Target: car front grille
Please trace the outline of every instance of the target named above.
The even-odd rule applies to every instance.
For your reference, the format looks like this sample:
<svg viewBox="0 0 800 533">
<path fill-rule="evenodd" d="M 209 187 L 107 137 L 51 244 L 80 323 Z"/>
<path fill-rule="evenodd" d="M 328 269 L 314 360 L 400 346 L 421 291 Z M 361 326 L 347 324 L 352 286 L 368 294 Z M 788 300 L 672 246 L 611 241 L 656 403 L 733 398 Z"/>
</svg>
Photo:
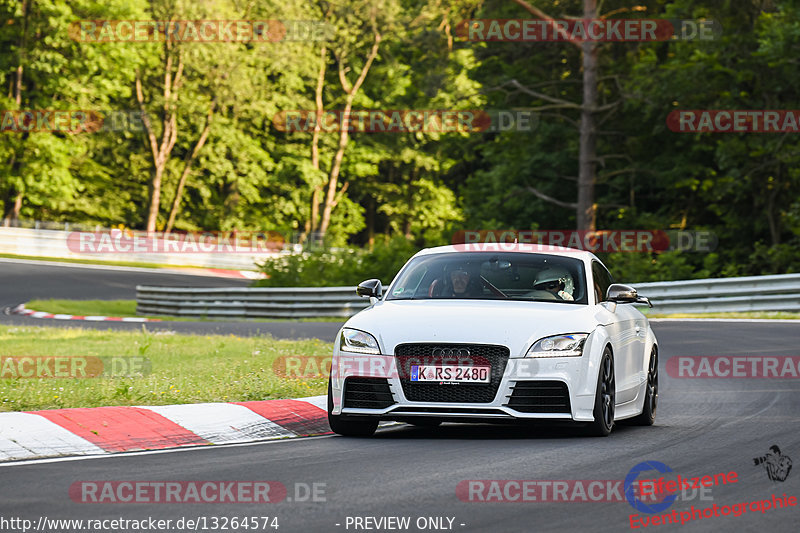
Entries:
<svg viewBox="0 0 800 533">
<path fill-rule="evenodd" d="M 509 358 L 509 350 L 506 346 L 474 344 L 415 343 L 398 345 L 395 349 L 395 355 L 399 377 L 405 395 L 408 401 L 462 403 L 489 403 L 494 400 Z M 410 380 L 411 366 L 421 364 L 447 364 L 481 366 L 490 365 L 490 383 L 472 383 L 442 384 L 438 382 L 416 382 Z"/>
<path fill-rule="evenodd" d="M 532 413 L 570 413 L 571 409 L 568 389 L 566 383 L 559 381 L 518 381 L 513 387 L 508 403 L 504 405 L 517 411 Z"/>
<path fill-rule="evenodd" d="M 344 389 L 344 397 L 343 408 L 383 409 L 395 403 L 387 378 L 371 378 L 349 377 L 345 380 Z"/>
</svg>

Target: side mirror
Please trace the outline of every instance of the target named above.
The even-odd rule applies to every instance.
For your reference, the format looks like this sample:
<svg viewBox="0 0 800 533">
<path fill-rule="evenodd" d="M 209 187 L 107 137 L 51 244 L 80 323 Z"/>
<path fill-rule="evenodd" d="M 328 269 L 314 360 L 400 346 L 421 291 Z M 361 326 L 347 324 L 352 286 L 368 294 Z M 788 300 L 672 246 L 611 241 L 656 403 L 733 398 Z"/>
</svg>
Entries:
<svg viewBox="0 0 800 533">
<path fill-rule="evenodd" d="M 382 298 L 382 285 L 380 280 L 376 279 L 371 279 L 361 282 L 357 287 L 356 292 L 359 296 L 363 297 L 367 297 Z"/>
<path fill-rule="evenodd" d="M 607 300 L 619 303 L 632 303 L 636 301 L 638 297 L 636 289 L 630 286 L 622 284 L 613 284 L 608 287 L 606 297 Z"/>
<path fill-rule="evenodd" d="M 636 289 L 630 286 L 622 284 L 613 284 L 607 289 L 606 300 L 618 303 L 643 303 L 652 308 L 652 304 L 647 297 L 639 297 Z"/>
</svg>

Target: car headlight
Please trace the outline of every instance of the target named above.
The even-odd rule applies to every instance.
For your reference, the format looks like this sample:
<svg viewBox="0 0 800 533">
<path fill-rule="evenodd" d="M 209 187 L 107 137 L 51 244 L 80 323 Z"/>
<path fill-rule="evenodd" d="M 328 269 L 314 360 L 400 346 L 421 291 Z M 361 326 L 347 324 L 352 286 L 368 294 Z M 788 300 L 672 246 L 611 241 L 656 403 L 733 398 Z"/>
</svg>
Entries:
<svg viewBox="0 0 800 533">
<path fill-rule="evenodd" d="M 356 329 L 344 328 L 340 338 L 340 350 L 350 352 L 369 354 L 380 354 L 380 349 L 377 340 L 370 334 Z"/>
<path fill-rule="evenodd" d="M 558 357 L 581 356 L 584 344 L 588 334 L 582 333 L 575 333 L 573 334 L 559 335 L 542 338 L 535 342 L 527 352 L 526 357 Z"/>
</svg>

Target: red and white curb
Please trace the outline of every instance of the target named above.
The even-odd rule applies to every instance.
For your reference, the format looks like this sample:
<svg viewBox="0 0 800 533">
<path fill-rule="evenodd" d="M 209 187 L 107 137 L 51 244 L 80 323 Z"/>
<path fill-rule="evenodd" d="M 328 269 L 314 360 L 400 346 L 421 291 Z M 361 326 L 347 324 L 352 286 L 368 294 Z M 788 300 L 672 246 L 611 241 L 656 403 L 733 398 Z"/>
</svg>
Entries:
<svg viewBox="0 0 800 533">
<path fill-rule="evenodd" d="M 88 316 L 61 314 L 55 314 L 27 309 L 23 303 L 11 309 L 10 314 L 17 314 L 27 316 L 34 318 L 64 320 L 102 321 L 131 322 L 148 322 L 161 321 L 161 319 L 156 319 L 141 317 L 119 317 L 97 316 Z"/>
<path fill-rule="evenodd" d="M 60 456 L 103 455 L 120 452 L 167 449 L 188 446 L 239 443 L 325 434 L 331 433 L 327 420 L 327 396 L 317 396 L 297 399 L 136 407 L 130 406 L 61 409 L 26 412 L 0 413 L 0 461 L 26 460 Z"/>
</svg>

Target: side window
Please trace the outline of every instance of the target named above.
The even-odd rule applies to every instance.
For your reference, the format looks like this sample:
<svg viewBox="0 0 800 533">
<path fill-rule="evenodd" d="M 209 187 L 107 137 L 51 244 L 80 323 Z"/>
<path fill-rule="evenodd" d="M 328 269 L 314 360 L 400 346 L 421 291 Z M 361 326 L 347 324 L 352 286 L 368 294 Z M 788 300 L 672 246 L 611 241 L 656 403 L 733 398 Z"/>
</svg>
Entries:
<svg viewBox="0 0 800 533">
<path fill-rule="evenodd" d="M 592 261 L 592 272 L 594 289 L 597 302 L 605 301 L 608 287 L 612 284 L 613 280 L 608 271 L 597 261 Z"/>
</svg>

